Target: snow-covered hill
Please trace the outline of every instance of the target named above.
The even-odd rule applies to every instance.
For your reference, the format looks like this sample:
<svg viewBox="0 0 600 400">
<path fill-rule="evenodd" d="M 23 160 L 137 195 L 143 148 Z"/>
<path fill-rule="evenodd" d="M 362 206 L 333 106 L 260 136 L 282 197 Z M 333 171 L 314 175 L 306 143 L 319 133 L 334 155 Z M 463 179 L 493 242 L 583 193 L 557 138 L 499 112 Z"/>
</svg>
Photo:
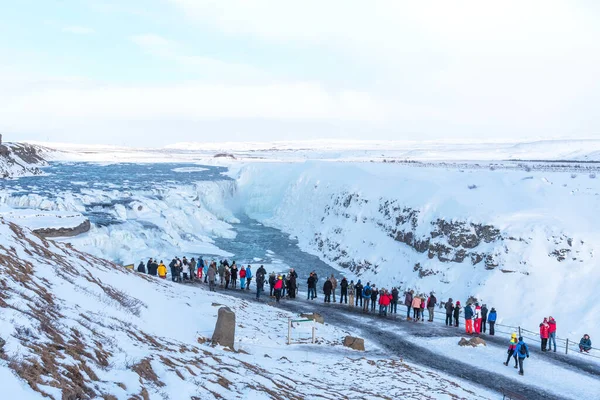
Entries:
<svg viewBox="0 0 600 400">
<path fill-rule="evenodd" d="M 6 143 L 0 146 L 0 178 L 11 178 L 23 176 L 39 175 L 43 172 L 38 168 L 47 165 L 44 157 L 53 151 L 44 147 L 30 144 L 16 143 Z"/>
<path fill-rule="evenodd" d="M 109 262 L 78 251 L 69 246 L 42 239 L 28 230 L 0 219 L 0 337 L 7 342 L 0 350 L 0 374 L 3 398 L 12 399 L 115 399 L 283 399 L 320 398 L 326 399 L 399 398 L 409 399 L 490 398 L 491 394 L 466 382 L 454 381 L 425 368 L 409 364 L 396 357 L 381 354 L 367 341 L 367 353 L 359 354 L 340 346 L 341 339 L 349 332 L 326 325 L 317 326 L 317 345 L 285 345 L 288 319 L 293 315 L 263 304 L 256 304 L 193 287 L 160 280 L 123 269 Z M 237 315 L 235 351 L 207 344 L 214 328 L 217 310 L 222 305 L 229 306 Z"/>
<path fill-rule="evenodd" d="M 302 248 L 327 260 L 332 266 L 383 286 L 398 286 L 424 293 L 436 291 L 439 299 L 466 299 L 471 295 L 498 309 L 500 322 L 534 329 L 545 316 L 553 315 L 559 322 L 559 336 L 579 337 L 584 333 L 600 335 L 596 321 L 600 306 L 594 300 L 600 281 L 599 232 L 600 181 L 593 175 L 547 170 L 462 169 L 455 167 L 422 167 L 403 164 L 327 163 L 314 162 L 303 164 L 255 164 L 244 167 L 236 175 L 239 197 L 244 199 L 243 207 L 250 216 L 297 237 Z"/>
</svg>

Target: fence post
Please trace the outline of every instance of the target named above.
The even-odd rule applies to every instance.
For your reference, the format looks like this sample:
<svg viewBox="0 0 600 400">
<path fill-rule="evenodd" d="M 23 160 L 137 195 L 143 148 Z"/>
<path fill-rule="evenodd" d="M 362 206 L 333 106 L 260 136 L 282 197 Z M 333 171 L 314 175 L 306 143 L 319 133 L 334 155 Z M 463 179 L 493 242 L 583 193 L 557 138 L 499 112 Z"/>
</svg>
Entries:
<svg viewBox="0 0 600 400">
<path fill-rule="evenodd" d="M 565 354 L 568 354 L 569 340 L 567 337 L 566 342 L 566 350 Z"/>
<path fill-rule="evenodd" d="M 521 331 L 521 327 L 520 326 L 518 327 L 519 337 L 521 337 L 522 336 Z"/>
<path fill-rule="evenodd" d="M 316 340 L 316 321 L 313 320 L 312 333 L 312 344 L 315 344 Z"/>
<path fill-rule="evenodd" d="M 288 329 L 287 344 L 290 345 L 291 343 L 291 326 L 292 328 L 291 318 L 288 318 Z"/>
</svg>

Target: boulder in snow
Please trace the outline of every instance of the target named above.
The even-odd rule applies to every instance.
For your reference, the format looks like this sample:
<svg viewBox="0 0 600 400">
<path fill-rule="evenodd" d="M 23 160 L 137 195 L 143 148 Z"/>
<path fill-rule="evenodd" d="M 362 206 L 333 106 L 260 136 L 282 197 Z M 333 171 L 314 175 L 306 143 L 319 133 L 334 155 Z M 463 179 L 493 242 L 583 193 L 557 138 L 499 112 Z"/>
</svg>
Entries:
<svg viewBox="0 0 600 400">
<path fill-rule="evenodd" d="M 212 345 L 219 345 L 233 349 L 234 348 L 236 320 L 234 311 L 227 307 L 221 307 L 218 312 L 218 318 L 212 338 Z"/>
<path fill-rule="evenodd" d="M 469 340 L 463 338 L 459 341 L 458 345 L 462 347 L 468 347 L 466 346 L 476 347 L 480 345 L 482 345 L 486 346 L 486 342 L 482 339 L 478 337 L 474 337 Z"/>
<path fill-rule="evenodd" d="M 309 319 L 321 324 L 324 324 L 324 320 L 323 316 L 317 313 L 314 313 L 310 314 L 301 314 L 301 317 L 304 318 Z"/>
<path fill-rule="evenodd" d="M 357 351 L 365 351 L 364 339 L 350 336 L 346 336 L 344 340 L 343 345 Z"/>
</svg>

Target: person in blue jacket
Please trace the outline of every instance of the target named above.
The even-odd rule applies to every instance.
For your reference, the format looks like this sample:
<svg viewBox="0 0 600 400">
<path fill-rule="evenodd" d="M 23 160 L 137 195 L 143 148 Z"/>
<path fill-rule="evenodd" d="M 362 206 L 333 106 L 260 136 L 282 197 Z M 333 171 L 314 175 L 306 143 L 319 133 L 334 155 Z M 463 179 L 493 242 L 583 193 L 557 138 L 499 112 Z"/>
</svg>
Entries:
<svg viewBox="0 0 600 400">
<path fill-rule="evenodd" d="M 246 290 L 250 290 L 250 285 L 253 277 L 251 269 L 251 265 L 248 265 L 247 269 L 246 267 Z"/>
<path fill-rule="evenodd" d="M 371 299 L 372 291 L 372 289 L 370 285 L 370 281 L 363 287 L 362 296 L 364 302 L 363 305 L 363 312 L 368 312 L 369 310 L 369 303 Z"/>
<path fill-rule="evenodd" d="M 519 337 L 519 341 L 516 348 L 516 354 L 518 359 L 519 369 L 519 375 L 524 375 L 523 365 L 524 361 L 525 358 L 529 358 L 529 353 L 528 346 L 524 343 L 523 338 L 524 337 Z"/>
<path fill-rule="evenodd" d="M 495 325 L 497 318 L 497 313 L 494 307 L 492 307 L 490 312 L 489 312 L 487 320 L 489 324 L 489 334 L 493 336 L 495 333 Z"/>
</svg>

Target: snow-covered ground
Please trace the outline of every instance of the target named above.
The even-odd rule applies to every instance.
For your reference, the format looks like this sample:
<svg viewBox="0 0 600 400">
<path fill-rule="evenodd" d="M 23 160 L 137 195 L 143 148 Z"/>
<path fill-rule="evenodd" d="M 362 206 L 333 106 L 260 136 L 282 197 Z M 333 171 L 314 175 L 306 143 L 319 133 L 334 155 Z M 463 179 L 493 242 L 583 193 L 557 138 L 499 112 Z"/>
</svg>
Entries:
<svg viewBox="0 0 600 400">
<path fill-rule="evenodd" d="M 81 213 L 77 213 L 65 211 L 49 211 L 29 209 L 16 209 L 5 206 L 0 206 L 0 216 L 7 221 L 13 222 L 18 225 L 26 227 L 32 230 L 41 229 L 45 229 L 74 228 L 79 226 L 88 220 Z"/>
<path fill-rule="evenodd" d="M 63 245 L 41 239 L 28 231 L 0 218 L 0 281 L 3 288 L 0 300 L 0 337 L 6 340 L 0 362 L 0 374 L 3 384 L 3 396 L 13 399 L 53 398 L 102 398 L 197 399 L 215 398 L 238 399 L 321 398 L 327 399 L 398 398 L 414 399 L 493 398 L 494 394 L 485 391 L 467 382 L 450 379 L 426 368 L 409 364 L 396 357 L 382 357 L 367 339 L 365 353 L 358 353 L 340 346 L 342 338 L 352 332 L 327 325 L 317 325 L 317 344 L 286 345 L 288 319 L 296 316 L 264 304 L 251 303 L 195 287 L 164 281 L 130 271 Z M 217 311 L 223 305 L 236 312 L 236 334 L 235 351 L 207 344 L 216 323 Z M 297 327 L 294 339 L 309 338 L 310 332 Z"/>
</svg>

